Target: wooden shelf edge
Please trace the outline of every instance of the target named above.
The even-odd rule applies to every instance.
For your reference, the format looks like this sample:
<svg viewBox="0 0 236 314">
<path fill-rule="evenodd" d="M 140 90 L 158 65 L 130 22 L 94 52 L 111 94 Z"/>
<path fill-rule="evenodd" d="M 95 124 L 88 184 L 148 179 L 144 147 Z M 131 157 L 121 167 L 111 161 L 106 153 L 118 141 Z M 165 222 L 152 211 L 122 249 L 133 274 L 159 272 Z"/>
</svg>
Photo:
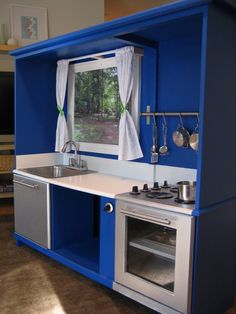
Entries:
<svg viewBox="0 0 236 314">
<path fill-rule="evenodd" d="M 0 169 L 0 175 L 3 174 L 12 174 L 14 172 L 12 171 L 1 171 Z"/>
<path fill-rule="evenodd" d="M 14 197 L 14 193 L 12 192 L 3 192 L 5 193 L 0 193 L 0 199 L 7 198 L 13 198 Z"/>
<path fill-rule="evenodd" d="M 14 134 L 5 135 L 1 135 L 0 133 L 0 144 L 3 143 L 12 143 L 10 144 L 14 143 L 15 139 L 15 138 Z"/>
<path fill-rule="evenodd" d="M 17 46 L 19 45 L 2 45 L 1 43 L 0 47 L 0 51 L 5 52 L 7 52 L 21 47 Z"/>
<path fill-rule="evenodd" d="M 0 142 L 0 150 L 14 150 L 15 149 L 15 145 L 13 144 L 4 144 L 6 143 L 2 144 Z"/>
</svg>

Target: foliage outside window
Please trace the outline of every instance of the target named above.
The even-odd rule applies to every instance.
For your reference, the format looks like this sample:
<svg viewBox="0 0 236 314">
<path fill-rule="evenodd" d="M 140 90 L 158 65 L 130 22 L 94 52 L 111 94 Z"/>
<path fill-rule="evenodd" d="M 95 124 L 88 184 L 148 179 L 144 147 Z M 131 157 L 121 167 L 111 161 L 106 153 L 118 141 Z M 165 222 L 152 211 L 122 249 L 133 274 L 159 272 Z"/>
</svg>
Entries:
<svg viewBox="0 0 236 314">
<path fill-rule="evenodd" d="M 119 94 L 116 66 L 111 68 L 101 69 L 75 73 L 75 80 L 74 115 L 74 140 L 78 142 L 107 144 L 118 145 L 118 129 L 120 114 L 119 108 L 121 104 Z"/>
</svg>

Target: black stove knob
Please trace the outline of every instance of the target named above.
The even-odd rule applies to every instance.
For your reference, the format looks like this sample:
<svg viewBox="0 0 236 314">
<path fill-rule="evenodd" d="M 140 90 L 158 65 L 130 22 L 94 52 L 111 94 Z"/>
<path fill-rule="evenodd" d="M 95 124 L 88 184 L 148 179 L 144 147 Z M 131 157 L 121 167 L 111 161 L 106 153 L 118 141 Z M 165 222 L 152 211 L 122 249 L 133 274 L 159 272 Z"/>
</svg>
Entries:
<svg viewBox="0 0 236 314">
<path fill-rule="evenodd" d="M 129 193 L 135 195 L 141 194 L 140 193 L 138 189 L 138 186 L 133 186 L 132 189 L 133 190 Z"/>
<path fill-rule="evenodd" d="M 168 184 L 167 180 L 164 180 L 164 184 L 163 184 L 162 188 L 169 188 L 170 186 Z"/>
<path fill-rule="evenodd" d="M 148 184 L 144 184 L 143 187 L 144 188 L 140 191 L 144 192 L 148 192 L 149 191 Z"/>
<path fill-rule="evenodd" d="M 160 189 L 159 184 L 158 182 L 154 182 L 154 184 L 152 190 L 159 190 Z"/>
</svg>

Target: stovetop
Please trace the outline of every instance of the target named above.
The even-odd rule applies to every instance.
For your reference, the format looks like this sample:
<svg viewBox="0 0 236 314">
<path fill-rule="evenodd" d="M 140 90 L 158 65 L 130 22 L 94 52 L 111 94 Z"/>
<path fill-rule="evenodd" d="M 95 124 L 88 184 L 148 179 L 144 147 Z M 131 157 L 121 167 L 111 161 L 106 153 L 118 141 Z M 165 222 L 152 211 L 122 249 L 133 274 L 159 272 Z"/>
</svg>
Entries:
<svg viewBox="0 0 236 314">
<path fill-rule="evenodd" d="M 177 194 L 178 190 L 177 186 L 173 185 L 169 185 L 166 180 L 162 185 L 157 182 L 156 181 L 152 187 L 150 187 L 145 183 L 141 189 L 137 186 L 133 186 L 130 192 L 125 193 L 117 195 L 117 199 L 120 200 L 126 201 L 140 205 L 143 205 L 155 208 L 159 208 L 168 210 L 173 211 L 191 214 L 195 207 L 195 204 L 191 203 L 183 203 L 178 201 Z"/>
</svg>

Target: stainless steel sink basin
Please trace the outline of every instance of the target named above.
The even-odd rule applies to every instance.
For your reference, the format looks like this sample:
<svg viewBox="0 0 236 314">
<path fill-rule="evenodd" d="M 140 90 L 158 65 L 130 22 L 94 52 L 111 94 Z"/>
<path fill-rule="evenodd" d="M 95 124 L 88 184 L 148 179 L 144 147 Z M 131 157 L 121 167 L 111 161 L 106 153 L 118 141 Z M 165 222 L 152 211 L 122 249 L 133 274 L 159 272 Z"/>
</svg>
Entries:
<svg viewBox="0 0 236 314">
<path fill-rule="evenodd" d="M 95 172 L 94 171 L 86 170 L 82 170 L 75 168 L 63 165 L 55 165 L 53 166 L 47 166 L 35 167 L 31 168 L 19 169 L 20 170 L 27 173 L 47 178 L 56 178 L 74 176 L 79 175 L 83 175 L 91 173 Z"/>
</svg>

